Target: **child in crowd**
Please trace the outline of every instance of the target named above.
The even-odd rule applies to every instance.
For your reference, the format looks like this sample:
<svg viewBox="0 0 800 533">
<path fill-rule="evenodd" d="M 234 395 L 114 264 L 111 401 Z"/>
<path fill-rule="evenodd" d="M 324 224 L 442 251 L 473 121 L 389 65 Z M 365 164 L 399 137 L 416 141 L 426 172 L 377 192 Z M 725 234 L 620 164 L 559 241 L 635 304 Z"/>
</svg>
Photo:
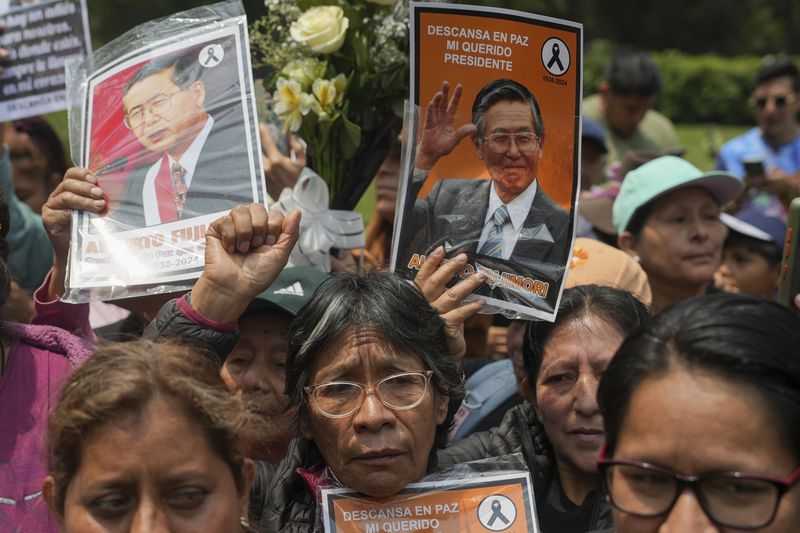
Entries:
<svg viewBox="0 0 800 533">
<path fill-rule="evenodd" d="M 717 287 L 730 292 L 738 292 L 767 299 L 775 299 L 780 279 L 781 258 L 786 231 L 786 224 L 777 213 L 771 213 L 768 209 L 751 205 L 742 210 L 734 216 L 722 214 L 721 219 L 728 228 L 729 233 L 724 245 L 722 262 L 715 275 L 715 283 Z"/>
</svg>

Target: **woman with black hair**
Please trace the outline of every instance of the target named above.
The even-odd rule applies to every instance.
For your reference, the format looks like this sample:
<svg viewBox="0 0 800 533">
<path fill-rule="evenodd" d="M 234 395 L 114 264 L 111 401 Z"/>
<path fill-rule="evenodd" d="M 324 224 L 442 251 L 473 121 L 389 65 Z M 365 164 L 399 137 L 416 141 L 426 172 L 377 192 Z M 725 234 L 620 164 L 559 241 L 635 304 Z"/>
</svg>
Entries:
<svg viewBox="0 0 800 533">
<path fill-rule="evenodd" d="M 595 398 L 600 377 L 626 334 L 644 321 L 648 314 L 646 307 L 630 293 L 614 288 L 595 285 L 581 285 L 564 291 L 555 322 L 531 322 L 526 332 L 523 354 L 532 405 L 525 403 L 510 410 L 497 428 L 465 438 L 439 453 L 440 465 L 447 465 L 519 452 L 523 453 L 532 477 L 540 529 L 545 533 L 578 533 L 611 527 L 610 512 L 597 470 L 596 459 L 604 440 L 603 421 Z"/>
<path fill-rule="evenodd" d="M 773 303 L 740 295 L 722 294 L 685 301 L 665 311 L 626 339 L 603 376 L 598 393 L 600 408 L 606 424 L 606 447 L 600 465 L 613 509 L 614 524 L 616 532 L 713 531 L 753 530 L 772 533 L 796 532 L 800 520 L 800 372 L 800 318 L 797 313 Z"/>
</svg>

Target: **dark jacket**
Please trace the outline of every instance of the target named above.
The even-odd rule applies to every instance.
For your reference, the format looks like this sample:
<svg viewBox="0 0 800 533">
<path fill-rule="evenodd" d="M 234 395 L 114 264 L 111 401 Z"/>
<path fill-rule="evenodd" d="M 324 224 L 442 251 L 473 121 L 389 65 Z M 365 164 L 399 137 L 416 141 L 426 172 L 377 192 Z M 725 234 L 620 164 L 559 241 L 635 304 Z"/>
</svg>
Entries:
<svg viewBox="0 0 800 533">
<path fill-rule="evenodd" d="M 156 317 L 144 330 L 143 335 L 145 339 L 155 340 L 165 338 L 176 338 L 190 343 L 197 347 L 199 352 L 213 362 L 221 366 L 238 341 L 239 337 L 238 328 L 233 331 L 225 331 L 218 329 L 216 324 L 210 323 L 203 323 L 198 315 L 191 316 L 190 298 L 192 294 L 188 293 L 186 296 L 169 301 L 162 306 Z"/>
<path fill-rule="evenodd" d="M 532 478 L 537 510 L 541 510 L 550 505 L 555 493 L 552 491 L 559 491 L 557 471 L 552 449 L 542 426 L 538 421 L 529 403 L 524 403 L 509 410 L 499 426 L 489 431 L 474 434 L 439 452 L 438 457 L 439 466 L 444 467 L 460 463 L 519 452 L 523 454 Z M 609 528 L 612 526 L 610 506 L 606 503 L 604 489 L 600 484 L 593 494 L 588 497 L 593 498 L 589 524 L 585 529 L 575 533 Z M 553 531 L 542 529 L 543 533 L 572 533 L 565 530 Z"/>
<path fill-rule="evenodd" d="M 317 522 L 316 511 L 316 496 L 311 490 L 304 479 L 296 473 L 296 468 L 309 468 L 321 464 L 323 460 L 314 443 L 304 438 L 296 438 L 290 444 L 285 458 L 276 466 L 263 463 L 257 468 L 256 479 L 251 494 L 251 512 L 252 522 L 257 531 L 283 533 L 308 533 L 313 532 Z"/>
<path fill-rule="evenodd" d="M 414 207 L 414 221 L 425 225 L 419 229 L 426 232 L 426 241 L 422 247 L 427 250 L 449 241 L 451 248 L 461 248 L 465 251 L 476 252 L 489 203 L 491 179 L 446 179 L 438 182 L 426 197 L 417 201 Z M 538 262 L 564 264 L 569 246 L 568 236 L 570 216 L 543 191 L 539 185 L 524 223 L 522 231 L 509 260 L 531 268 L 544 267 Z M 545 227 L 552 240 L 542 240 L 537 230 Z"/>
</svg>

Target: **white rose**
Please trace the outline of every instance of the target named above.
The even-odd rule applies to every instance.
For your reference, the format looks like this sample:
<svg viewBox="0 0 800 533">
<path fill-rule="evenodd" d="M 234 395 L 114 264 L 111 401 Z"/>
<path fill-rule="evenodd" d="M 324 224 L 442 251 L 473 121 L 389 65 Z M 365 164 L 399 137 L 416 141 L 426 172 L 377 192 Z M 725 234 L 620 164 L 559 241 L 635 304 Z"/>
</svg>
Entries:
<svg viewBox="0 0 800 533">
<path fill-rule="evenodd" d="M 368 2 L 384 6 L 392 5 L 396 3 L 398 1 L 396 0 L 367 0 Z"/>
<path fill-rule="evenodd" d="M 308 45 L 313 52 L 324 54 L 332 53 L 340 49 L 344 41 L 349 22 L 341 8 L 337 6 L 318 6 L 309 9 L 299 17 L 297 21 L 293 22 L 290 27 L 290 35 L 295 41 Z"/>
</svg>

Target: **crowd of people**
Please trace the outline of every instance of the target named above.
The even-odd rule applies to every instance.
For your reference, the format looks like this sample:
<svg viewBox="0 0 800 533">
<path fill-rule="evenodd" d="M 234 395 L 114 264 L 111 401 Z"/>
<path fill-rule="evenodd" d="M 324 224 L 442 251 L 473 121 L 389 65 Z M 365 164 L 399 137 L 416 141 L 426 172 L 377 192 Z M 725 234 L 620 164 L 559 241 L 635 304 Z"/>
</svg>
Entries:
<svg viewBox="0 0 800 533">
<path fill-rule="evenodd" d="M 531 478 L 539 529 L 545 533 L 753 530 L 780 533 L 798 531 L 800 522 L 800 294 L 789 308 L 776 303 L 789 202 L 800 194 L 800 73 L 792 60 L 767 60 L 755 79 L 751 98 L 756 126 L 720 148 L 715 170 L 703 171 L 686 160 L 670 119 L 655 111 L 661 76 L 647 53 L 621 52 L 612 57 L 598 93 L 584 102 L 578 236 L 554 323 L 482 315 L 483 302 L 467 298 L 487 280 L 481 271 L 461 279 L 467 254 L 446 258 L 444 246 L 434 247 L 411 285 L 387 270 L 397 203 L 401 140 L 394 145 L 376 175 L 376 207 L 366 231 L 367 244 L 332 274 L 309 267 L 285 266 L 299 236 L 301 213 L 269 211 L 261 204 L 238 205 L 206 231 L 205 268 L 189 293 L 145 296 L 103 305 L 63 303 L 73 211 L 103 212 L 108 207 L 98 180 L 87 168 L 68 168 L 63 147 L 45 119 L 33 118 L 0 125 L 0 305 L 0 530 L 17 532 L 204 531 L 310 532 L 322 527 L 318 488 L 333 484 L 384 500 L 443 468 L 519 453 Z M 266 125 L 260 130 L 267 189 L 273 197 L 294 183 L 306 163 L 304 143 L 292 137 L 292 158 L 281 152 Z M 503 82 L 485 87 L 485 120 L 464 130 L 455 143 L 500 119 L 490 113 L 523 103 L 534 121 L 539 106 L 527 88 Z M 534 134 L 517 133 L 502 151 L 486 149 L 489 169 L 502 174 L 506 161 L 534 156 L 522 149 L 545 134 L 537 122 Z M 444 84 L 430 105 L 444 111 L 461 95 Z M 420 147 L 415 167 L 428 171 L 436 161 L 424 159 L 430 145 Z M 479 403 L 477 391 L 491 377 L 494 383 Z"/>
</svg>

